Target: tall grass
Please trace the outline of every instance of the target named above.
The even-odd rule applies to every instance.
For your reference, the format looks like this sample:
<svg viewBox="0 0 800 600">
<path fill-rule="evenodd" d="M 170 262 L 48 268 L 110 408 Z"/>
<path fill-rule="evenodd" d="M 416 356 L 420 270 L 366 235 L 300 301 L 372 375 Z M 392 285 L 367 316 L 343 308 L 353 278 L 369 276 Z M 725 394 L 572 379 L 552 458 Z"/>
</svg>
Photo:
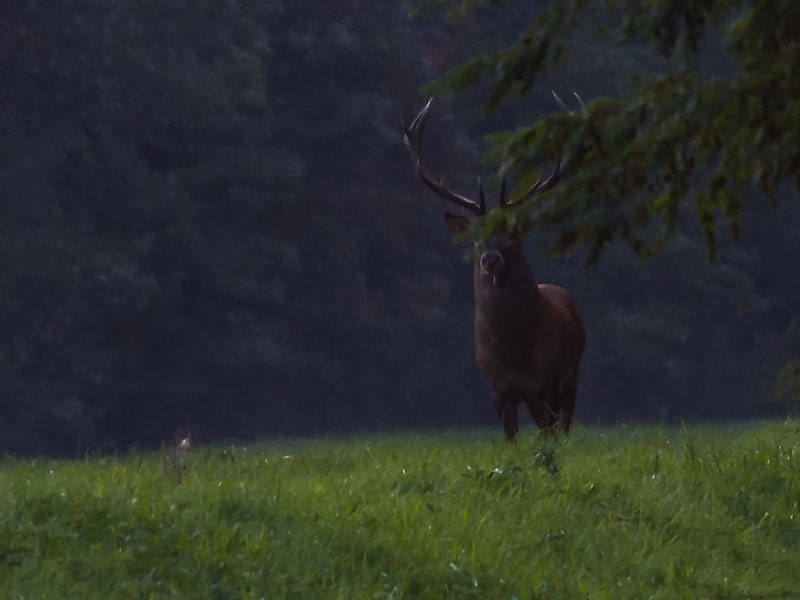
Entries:
<svg viewBox="0 0 800 600">
<path fill-rule="evenodd" d="M 194 449 L 79 461 L 5 460 L 0 471 L 0 592 L 3 598 L 269 598 L 447 598 L 538 599 L 757 598 L 800 597 L 800 424 L 790 422 L 747 427 L 577 429 L 567 441 L 549 441 L 530 430 L 513 446 L 501 442 L 499 433 L 477 432 L 308 441 L 302 444 Z"/>
</svg>

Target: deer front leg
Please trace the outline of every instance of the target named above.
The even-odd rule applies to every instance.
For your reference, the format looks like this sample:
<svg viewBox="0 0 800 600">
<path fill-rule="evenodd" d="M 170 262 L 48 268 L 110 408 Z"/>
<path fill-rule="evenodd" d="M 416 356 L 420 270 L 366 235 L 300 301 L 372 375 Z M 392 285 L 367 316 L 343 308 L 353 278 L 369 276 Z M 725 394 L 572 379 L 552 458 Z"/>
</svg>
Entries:
<svg viewBox="0 0 800 600">
<path fill-rule="evenodd" d="M 514 399 L 507 396 L 502 396 L 495 395 L 494 398 L 495 407 L 498 417 L 502 421 L 506 442 L 512 442 L 516 441 L 518 432 L 518 422 L 517 403 Z"/>
</svg>

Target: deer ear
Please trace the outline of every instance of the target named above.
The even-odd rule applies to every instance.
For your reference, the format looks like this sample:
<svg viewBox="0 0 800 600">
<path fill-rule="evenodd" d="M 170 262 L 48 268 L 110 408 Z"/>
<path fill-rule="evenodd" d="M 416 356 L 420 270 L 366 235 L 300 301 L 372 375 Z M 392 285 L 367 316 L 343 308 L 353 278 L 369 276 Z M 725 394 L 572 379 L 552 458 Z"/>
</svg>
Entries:
<svg viewBox="0 0 800 600">
<path fill-rule="evenodd" d="M 459 234 L 466 232 L 471 222 L 469 218 L 462 216 L 446 212 L 444 215 L 444 219 L 452 233 Z"/>
</svg>

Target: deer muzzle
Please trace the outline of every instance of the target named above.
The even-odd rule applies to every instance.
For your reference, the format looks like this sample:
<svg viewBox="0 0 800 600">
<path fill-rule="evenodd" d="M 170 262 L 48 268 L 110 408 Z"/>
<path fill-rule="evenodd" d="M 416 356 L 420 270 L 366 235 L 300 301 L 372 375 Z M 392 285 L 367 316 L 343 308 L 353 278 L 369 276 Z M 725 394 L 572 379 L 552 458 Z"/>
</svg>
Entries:
<svg viewBox="0 0 800 600">
<path fill-rule="evenodd" d="M 480 266 L 481 272 L 492 277 L 493 283 L 496 287 L 499 283 L 499 280 L 505 268 L 505 261 L 501 253 L 495 250 L 491 250 L 482 254 L 480 258 Z"/>
</svg>

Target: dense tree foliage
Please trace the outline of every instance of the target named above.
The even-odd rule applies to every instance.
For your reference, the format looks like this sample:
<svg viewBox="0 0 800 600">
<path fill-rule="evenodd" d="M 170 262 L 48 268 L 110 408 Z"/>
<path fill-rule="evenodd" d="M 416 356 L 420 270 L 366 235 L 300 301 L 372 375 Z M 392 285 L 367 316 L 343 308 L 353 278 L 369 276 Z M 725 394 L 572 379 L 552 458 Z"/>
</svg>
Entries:
<svg viewBox="0 0 800 600">
<path fill-rule="evenodd" d="M 412 173 L 396 123 L 422 106 L 416 90 L 480 48 L 495 44 L 548 3 L 508 2 L 504 11 L 481 10 L 466 20 L 448 24 L 437 16 L 412 21 L 400 4 L 344 0 L 306 5 L 280 0 L 227 3 L 179 0 L 137 2 L 89 0 L 70 7 L 25 0 L 3 8 L 0 29 L 0 73 L 2 156 L 0 160 L 0 240 L 0 451 L 62 451 L 157 443 L 186 428 L 205 438 L 494 422 L 493 409 L 472 355 L 470 268 L 449 241 L 438 200 L 427 196 Z M 703 239 L 690 228 L 676 229 L 675 243 L 661 256 L 642 267 L 614 245 L 594 269 L 582 270 L 583 255 L 550 263 L 529 248 L 539 278 L 569 286 L 590 326 L 577 420 L 757 416 L 780 407 L 770 392 L 777 373 L 798 348 L 800 294 L 794 258 L 787 251 L 800 228 L 800 213 L 783 201 L 778 221 L 748 205 L 744 246 L 734 249 L 722 238 L 717 264 L 703 265 Z M 670 66 L 637 46 L 614 51 L 613 60 L 601 60 L 603 39 L 588 40 L 564 66 L 565 80 L 550 79 L 528 105 L 502 107 L 486 120 L 477 113 L 475 96 L 436 99 L 427 140 L 432 166 L 460 186 L 480 172 L 481 136 L 489 128 L 527 122 L 553 108 L 548 90 L 577 88 L 589 99 L 625 90 L 629 72 Z M 574 121 L 556 115 L 555 140 L 572 140 Z M 571 154 L 565 185 L 585 177 Z M 596 103 L 581 124 L 600 122 Z M 541 150 L 548 159 L 559 145 Z"/>
<path fill-rule="evenodd" d="M 512 44 L 489 55 L 477 55 L 441 77 L 438 87 L 458 91 L 487 79 L 489 86 L 487 112 L 529 93 L 540 71 L 556 68 L 566 61 L 571 46 L 586 43 L 585 34 L 593 28 L 613 46 L 653 44 L 666 59 L 674 59 L 666 73 L 644 75 L 630 96 L 596 98 L 578 120 L 559 114 L 493 137 L 492 160 L 519 181 L 517 198 L 537 179 L 545 162 L 562 155 L 567 165 L 564 184 L 549 198 L 537 197 L 510 218 L 516 226 L 546 225 L 553 234 L 551 249 L 563 253 L 588 244 L 590 260 L 595 260 L 609 243 L 621 237 L 640 257 L 649 257 L 661 250 L 676 228 L 683 207 L 694 204 L 711 258 L 717 253 L 717 213 L 722 212 L 735 236 L 740 234 L 743 207 L 756 185 L 774 206 L 780 184 L 788 178 L 800 188 L 800 67 L 797 60 L 797 41 L 800 37 L 800 4 L 757 0 L 712 0 L 701 2 L 666 0 L 627 2 L 620 0 L 555 0 L 536 13 L 527 27 Z M 428 4 L 453 4 L 461 14 L 480 3 L 475 0 L 439 0 Z M 717 53 L 719 45 L 728 49 L 731 59 L 705 62 L 700 52 Z M 503 223 L 490 222 L 483 235 L 491 235 Z"/>
</svg>

